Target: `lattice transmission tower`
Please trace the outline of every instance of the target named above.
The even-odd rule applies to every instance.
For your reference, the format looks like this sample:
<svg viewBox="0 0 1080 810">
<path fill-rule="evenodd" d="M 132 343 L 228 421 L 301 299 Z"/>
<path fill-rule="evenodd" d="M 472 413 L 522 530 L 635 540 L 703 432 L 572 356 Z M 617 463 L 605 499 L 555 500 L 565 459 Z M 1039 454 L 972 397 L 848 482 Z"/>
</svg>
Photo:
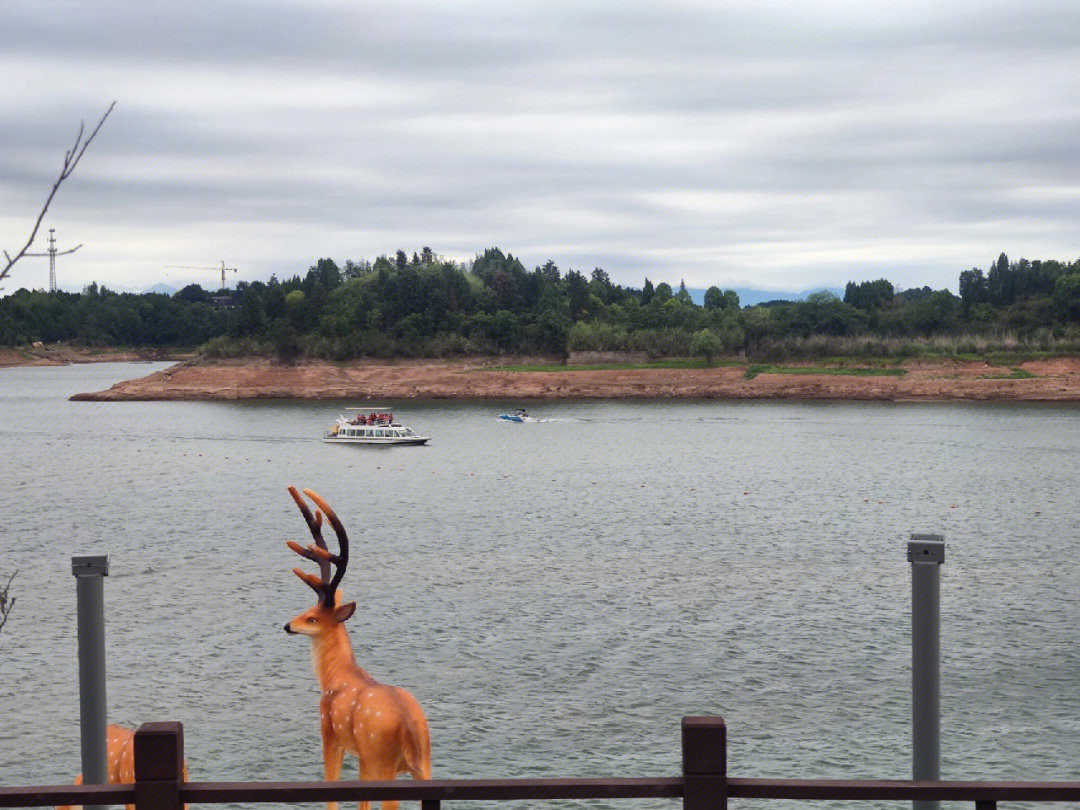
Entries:
<svg viewBox="0 0 1080 810">
<path fill-rule="evenodd" d="M 26 253 L 25 256 L 49 257 L 49 291 L 54 293 L 57 289 L 56 272 L 56 256 L 61 255 L 67 255 L 73 253 L 83 246 L 82 243 L 68 250 L 62 251 L 58 251 L 56 247 L 55 236 L 55 228 L 50 227 L 49 232 L 49 246 L 47 251 L 43 253 Z"/>
</svg>

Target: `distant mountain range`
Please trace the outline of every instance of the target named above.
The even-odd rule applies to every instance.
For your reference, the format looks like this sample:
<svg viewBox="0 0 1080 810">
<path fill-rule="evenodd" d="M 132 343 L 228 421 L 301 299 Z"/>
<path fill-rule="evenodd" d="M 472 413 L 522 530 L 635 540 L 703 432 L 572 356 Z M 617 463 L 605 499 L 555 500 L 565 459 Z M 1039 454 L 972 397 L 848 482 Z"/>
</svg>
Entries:
<svg viewBox="0 0 1080 810">
<path fill-rule="evenodd" d="M 158 283 L 138 291 L 144 293 L 150 293 L 163 294 L 171 296 L 177 292 L 179 288 L 163 283 Z"/>
<path fill-rule="evenodd" d="M 797 301 L 804 300 L 811 294 L 817 292 L 827 292 L 842 298 L 844 294 L 844 288 L 835 287 L 819 287 L 796 292 L 788 291 L 767 290 L 752 288 L 729 288 L 718 285 L 722 289 L 733 289 L 739 297 L 740 306 L 752 306 L 769 301 L 782 300 Z M 687 287 L 687 291 L 696 304 L 703 305 L 705 289 Z"/>
<path fill-rule="evenodd" d="M 99 283 L 99 287 L 103 287 L 115 293 L 142 294 L 162 294 L 171 296 L 181 289 L 164 283 L 158 283 L 148 287 L 133 287 L 122 285 L 107 283 Z M 69 293 L 81 293 L 85 286 L 80 286 L 60 285 L 60 290 Z"/>
</svg>

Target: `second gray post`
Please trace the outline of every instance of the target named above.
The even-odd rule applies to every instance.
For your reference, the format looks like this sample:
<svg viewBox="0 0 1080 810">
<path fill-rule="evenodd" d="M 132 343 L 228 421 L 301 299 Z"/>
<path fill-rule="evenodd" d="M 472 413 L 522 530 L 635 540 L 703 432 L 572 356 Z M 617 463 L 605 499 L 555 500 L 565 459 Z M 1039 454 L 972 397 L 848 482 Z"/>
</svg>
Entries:
<svg viewBox="0 0 1080 810">
<path fill-rule="evenodd" d="M 942 536 L 930 534 L 912 534 L 908 546 L 908 560 L 912 566 L 912 779 L 919 781 L 937 781 L 940 777 L 940 566 L 944 561 L 944 542 Z M 939 801 L 914 801 L 912 810 L 939 810 Z"/>
<path fill-rule="evenodd" d="M 107 555 L 83 555 L 72 557 L 72 572 L 76 579 L 77 593 L 77 621 L 81 744 L 83 784 L 108 784 L 107 760 L 106 673 L 105 659 L 103 577 L 108 575 L 109 563 Z M 87 805 L 85 810 L 97 810 L 101 806 Z"/>
</svg>

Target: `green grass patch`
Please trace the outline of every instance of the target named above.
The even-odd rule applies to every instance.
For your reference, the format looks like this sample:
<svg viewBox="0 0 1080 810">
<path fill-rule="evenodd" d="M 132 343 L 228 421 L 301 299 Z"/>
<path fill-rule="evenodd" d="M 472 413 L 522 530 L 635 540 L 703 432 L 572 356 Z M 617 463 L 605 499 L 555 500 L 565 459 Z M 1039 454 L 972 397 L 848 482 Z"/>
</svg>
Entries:
<svg viewBox="0 0 1080 810">
<path fill-rule="evenodd" d="M 1029 361 L 1043 359 L 1051 359 L 1062 356 L 1074 356 L 1069 352 L 1042 351 L 1033 350 L 1029 351 L 989 351 L 983 354 L 975 353 L 960 353 L 951 357 L 943 355 L 939 356 L 926 355 L 927 359 L 957 360 L 967 362 L 984 362 L 991 365 L 1007 366 L 1014 367 L 1019 364 Z"/>
<path fill-rule="evenodd" d="M 845 376 L 889 376 L 900 377 L 906 374 L 906 370 L 896 367 L 874 366 L 783 366 L 768 364 L 754 364 L 747 367 L 745 379 L 752 379 L 761 373 L 779 374 L 822 375 Z"/>
<path fill-rule="evenodd" d="M 982 379 L 1030 379 L 1037 376 L 1019 367 L 1012 367 L 1010 373 L 987 374 L 979 376 Z"/>
<path fill-rule="evenodd" d="M 729 359 L 714 360 L 711 364 L 701 358 L 662 359 L 643 363 L 617 363 L 576 365 L 552 364 L 530 364 L 499 366 L 497 370 L 521 372 L 601 371 L 606 370 L 665 369 L 691 369 L 742 366 L 744 361 Z"/>
<path fill-rule="evenodd" d="M 863 355 L 835 355 L 831 356 L 820 356 L 808 358 L 817 364 L 817 368 L 830 368 L 834 367 L 843 368 L 876 369 L 898 369 L 897 364 L 908 358 L 887 357 Z"/>
</svg>

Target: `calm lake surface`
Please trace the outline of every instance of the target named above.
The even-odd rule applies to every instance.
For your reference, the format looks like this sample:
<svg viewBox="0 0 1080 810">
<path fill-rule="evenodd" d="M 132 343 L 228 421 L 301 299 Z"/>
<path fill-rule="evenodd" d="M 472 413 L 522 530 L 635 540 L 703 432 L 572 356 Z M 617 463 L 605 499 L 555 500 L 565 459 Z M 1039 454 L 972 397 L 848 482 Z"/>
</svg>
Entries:
<svg viewBox="0 0 1080 810">
<path fill-rule="evenodd" d="M 79 771 L 73 553 L 109 553 L 112 573 L 105 582 L 110 721 L 134 725 L 151 720 L 181 720 L 194 781 L 321 779 L 317 689 L 306 639 L 284 635 L 282 623 L 314 602 L 312 592 L 289 572 L 299 560 L 284 543 L 309 537 L 285 486 L 313 487 L 333 505 L 349 529 L 353 556 L 342 586 L 359 607 L 349 626 L 358 660 L 378 679 L 408 687 L 425 708 L 432 728 L 435 777 L 674 776 L 680 771 L 679 720 L 685 714 L 721 714 L 728 720 L 730 774 L 737 776 L 909 778 L 910 772 L 910 574 L 905 545 L 910 532 L 942 532 L 948 543 L 942 574 L 942 778 L 1080 779 L 1080 508 L 1080 407 L 1047 405 L 736 402 L 566 402 L 535 404 L 536 424 L 501 424 L 495 415 L 520 403 L 391 402 L 400 420 L 433 438 L 428 447 L 372 448 L 325 445 L 318 438 L 348 402 L 69 403 L 68 396 L 157 370 L 161 364 L 104 364 L 0 370 L 1 577 L 17 569 L 15 610 L 0 634 L 0 785 L 64 783 Z M 615 803 L 615 807 L 675 807 L 677 802 Z"/>
</svg>

